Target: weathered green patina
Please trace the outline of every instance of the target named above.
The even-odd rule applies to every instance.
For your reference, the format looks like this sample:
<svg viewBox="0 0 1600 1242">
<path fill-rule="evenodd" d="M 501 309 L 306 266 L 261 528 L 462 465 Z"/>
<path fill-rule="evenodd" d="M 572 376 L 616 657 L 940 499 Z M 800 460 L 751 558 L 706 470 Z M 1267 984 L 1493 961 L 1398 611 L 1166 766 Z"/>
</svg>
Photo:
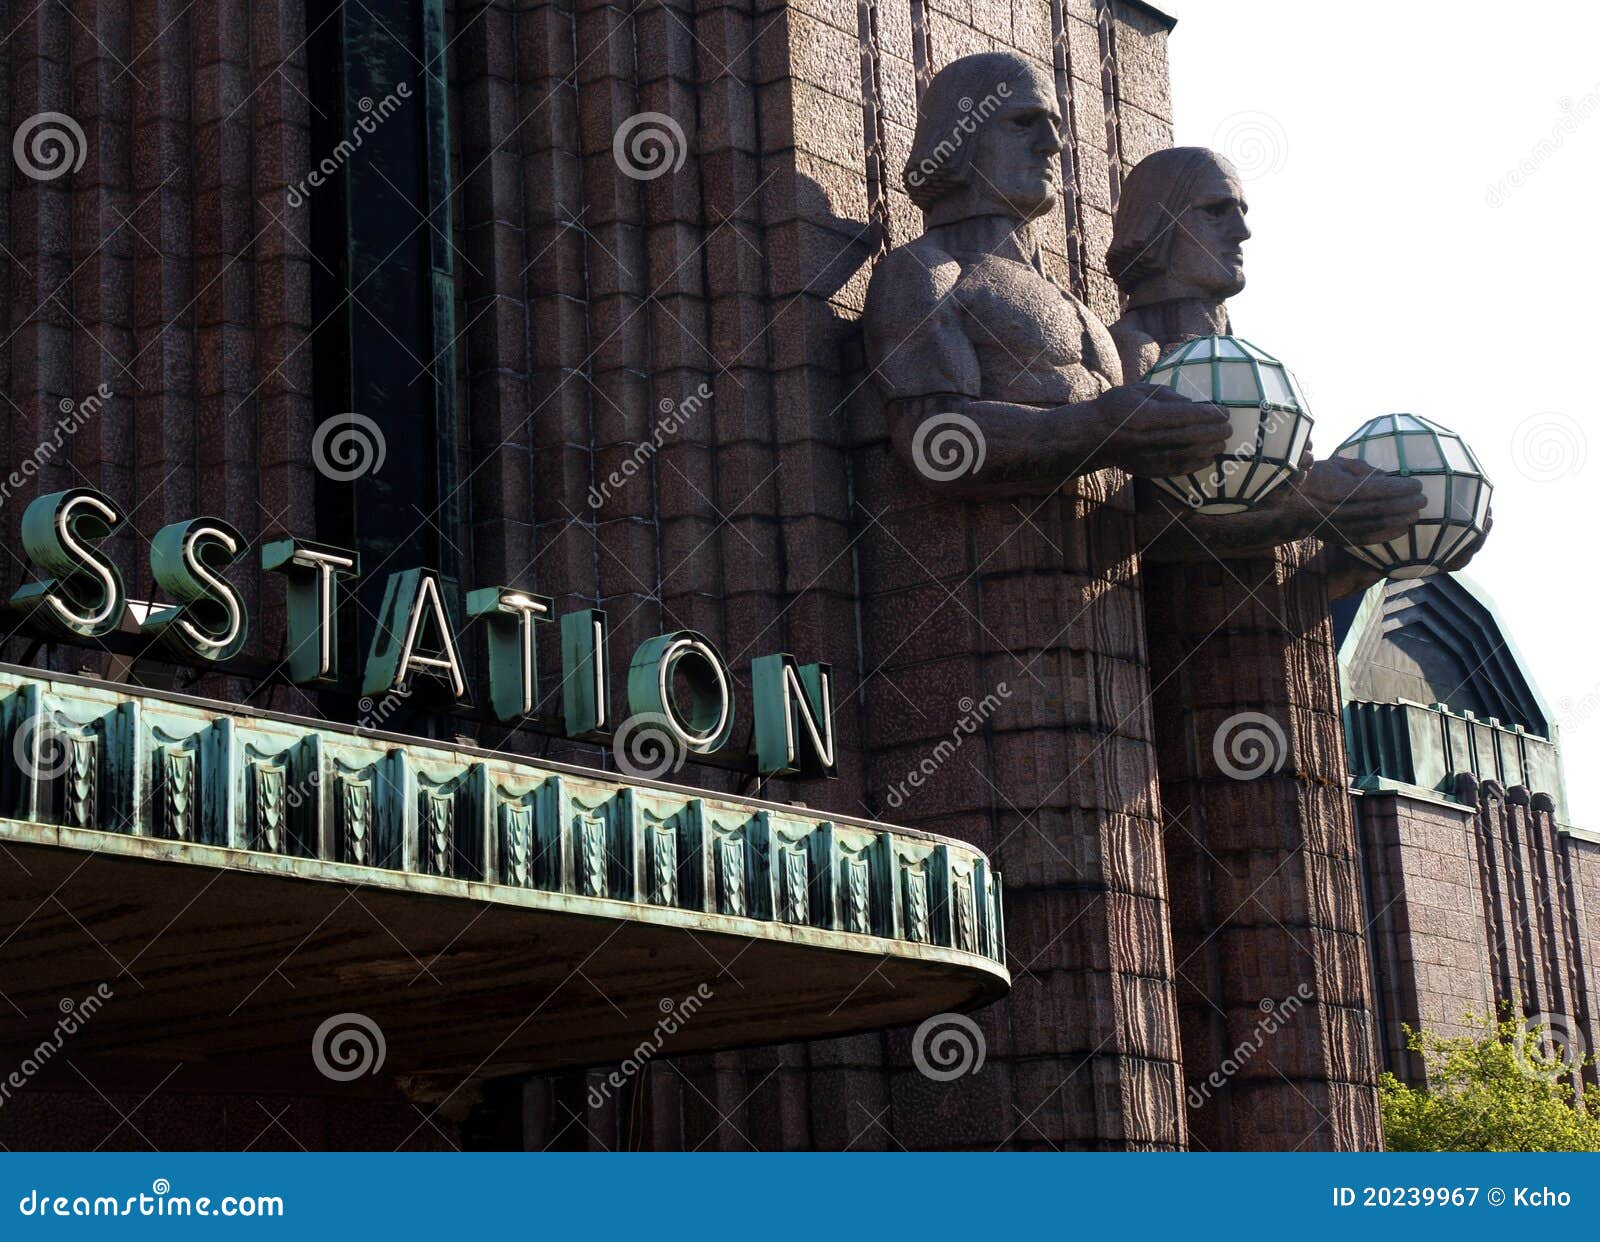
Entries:
<svg viewBox="0 0 1600 1242">
<path fill-rule="evenodd" d="M 981 852 L 955 841 L 785 805 L 726 797 L 501 754 L 266 713 L 244 714 L 219 703 L 0 666 L 0 840 L 18 865 L 0 883 L 0 907 L 10 912 L 0 968 L 23 1002 L 90 986 L 118 961 L 142 981 L 137 998 L 119 993 L 126 1018 L 98 1038 L 131 1039 L 143 1021 L 178 1023 L 200 1057 L 301 1054 L 302 1029 L 338 1007 L 381 1015 L 398 1069 L 494 1071 L 602 1061 L 632 1045 L 658 999 L 727 970 L 725 986 L 682 1050 L 875 1028 L 993 999 L 1007 990 L 999 880 Z M 257 992 L 281 950 L 295 965 L 294 988 Z M 66 883 L 84 929 L 58 914 L 48 896 Z M 483 1064 L 482 1031 L 502 1025 L 514 1033 Z M 581 969 L 610 1003 L 562 984 Z M 445 989 L 410 988 L 421 962 Z M 387 705 L 380 699 L 367 716 L 381 725 Z"/>
</svg>

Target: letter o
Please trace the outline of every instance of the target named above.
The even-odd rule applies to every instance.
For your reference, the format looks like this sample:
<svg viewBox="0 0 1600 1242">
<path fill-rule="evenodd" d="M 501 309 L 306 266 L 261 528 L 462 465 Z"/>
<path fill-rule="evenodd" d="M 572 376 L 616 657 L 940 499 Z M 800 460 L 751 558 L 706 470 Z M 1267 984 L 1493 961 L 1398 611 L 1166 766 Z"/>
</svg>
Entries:
<svg viewBox="0 0 1600 1242">
<path fill-rule="evenodd" d="M 652 638 L 638 648 L 630 664 L 628 679 L 629 714 L 657 716 L 689 752 L 711 754 L 725 746 L 732 731 L 735 716 L 731 677 L 724 660 L 707 638 L 693 631 L 685 630 Z M 680 680 L 688 691 L 688 707 L 681 707 L 674 686 Z"/>
</svg>

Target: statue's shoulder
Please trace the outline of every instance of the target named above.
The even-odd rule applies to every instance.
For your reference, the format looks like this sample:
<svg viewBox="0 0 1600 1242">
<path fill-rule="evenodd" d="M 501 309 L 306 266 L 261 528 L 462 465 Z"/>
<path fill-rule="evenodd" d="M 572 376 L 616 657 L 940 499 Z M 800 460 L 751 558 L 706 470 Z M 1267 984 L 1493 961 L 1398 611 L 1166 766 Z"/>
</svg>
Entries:
<svg viewBox="0 0 1600 1242">
<path fill-rule="evenodd" d="M 1158 344 L 1154 336 L 1132 316 L 1126 314 L 1108 325 L 1108 330 L 1120 349 L 1130 346 L 1137 348 L 1148 346 L 1156 347 Z"/>
<path fill-rule="evenodd" d="M 865 344 L 876 387 L 886 401 L 938 394 L 978 395 L 982 385 L 980 364 L 964 323 L 958 297 L 953 296 L 963 271 L 957 259 L 925 236 L 896 248 L 879 260 L 869 284 L 863 318 Z"/>
<path fill-rule="evenodd" d="M 867 333 L 885 333 L 889 336 L 900 336 L 913 328 L 924 331 L 932 309 L 948 296 L 962 276 L 962 267 L 953 254 L 941 249 L 933 239 L 924 235 L 885 254 L 872 271 L 872 279 L 867 285 L 866 321 Z"/>
<path fill-rule="evenodd" d="M 948 293 L 961 276 L 961 265 L 955 257 L 941 247 L 935 239 L 925 234 L 910 242 L 892 249 L 877 263 L 869 283 L 869 305 L 875 294 L 880 298 L 937 297 Z"/>
<path fill-rule="evenodd" d="M 1140 323 L 1136 314 L 1129 312 L 1109 325 L 1108 330 L 1119 356 L 1125 382 L 1136 382 L 1158 361 L 1162 351 L 1158 340 Z"/>
</svg>

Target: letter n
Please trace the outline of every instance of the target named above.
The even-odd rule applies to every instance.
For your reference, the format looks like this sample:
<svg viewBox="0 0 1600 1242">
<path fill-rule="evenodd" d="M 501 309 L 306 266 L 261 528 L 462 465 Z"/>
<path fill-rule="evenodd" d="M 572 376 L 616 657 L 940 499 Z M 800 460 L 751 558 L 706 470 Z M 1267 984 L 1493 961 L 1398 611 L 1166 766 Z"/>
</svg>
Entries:
<svg viewBox="0 0 1600 1242">
<path fill-rule="evenodd" d="M 752 691 L 755 721 L 755 744 L 758 770 L 764 775 L 798 775 L 804 778 L 833 777 L 837 775 L 837 751 L 833 729 L 831 667 L 820 662 L 801 666 L 788 654 L 759 657 L 752 662 Z"/>
</svg>

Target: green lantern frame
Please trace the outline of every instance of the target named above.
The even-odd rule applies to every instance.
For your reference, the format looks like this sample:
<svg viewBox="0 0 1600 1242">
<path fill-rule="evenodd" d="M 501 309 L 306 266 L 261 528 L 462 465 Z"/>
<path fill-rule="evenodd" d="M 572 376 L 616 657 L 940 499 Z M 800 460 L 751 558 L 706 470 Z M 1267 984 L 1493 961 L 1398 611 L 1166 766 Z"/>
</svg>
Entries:
<svg viewBox="0 0 1600 1242">
<path fill-rule="evenodd" d="M 1144 376 L 1145 382 L 1171 388 L 1181 395 L 1225 407 L 1232 421 L 1228 448 L 1207 471 L 1151 481 L 1199 513 L 1232 514 L 1249 511 L 1290 478 L 1308 444 L 1313 423 L 1308 404 L 1291 372 L 1281 361 L 1241 337 L 1208 335 L 1185 343 L 1162 357 Z"/>
<path fill-rule="evenodd" d="M 1391 474 L 1419 479 L 1423 486 L 1427 506 L 1406 535 L 1389 543 L 1349 549 L 1355 557 L 1394 578 L 1416 578 L 1436 573 L 1471 542 L 1485 532 L 1493 485 L 1475 454 L 1457 433 L 1417 414 L 1384 414 L 1366 422 L 1336 449 L 1333 456 L 1363 461 Z"/>
</svg>

